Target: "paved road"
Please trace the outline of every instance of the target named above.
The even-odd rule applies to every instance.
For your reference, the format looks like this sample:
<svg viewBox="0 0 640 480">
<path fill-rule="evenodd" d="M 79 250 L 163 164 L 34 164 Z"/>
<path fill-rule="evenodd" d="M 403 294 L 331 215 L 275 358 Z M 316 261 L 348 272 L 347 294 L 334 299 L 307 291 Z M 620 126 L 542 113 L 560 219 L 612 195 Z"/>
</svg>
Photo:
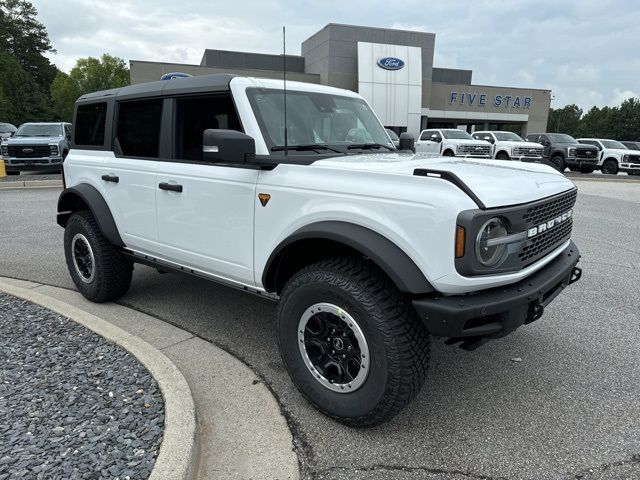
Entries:
<svg viewBox="0 0 640 480">
<path fill-rule="evenodd" d="M 640 479 L 640 297 L 640 246 L 640 185 L 632 183 L 580 182 L 581 191 L 576 208 L 574 238 L 583 252 L 584 279 L 561 295 L 540 321 L 470 353 L 435 342 L 431 369 L 426 386 L 411 406 L 388 425 L 359 431 L 339 425 L 316 412 L 301 398 L 286 375 L 275 345 L 273 306 L 270 302 L 193 278 L 162 275 L 147 267 L 136 267 L 133 286 L 122 302 L 186 329 L 225 348 L 250 365 L 275 392 L 290 423 L 305 477 L 321 479 L 574 479 Z M 62 230 L 53 222 L 58 191 L 53 189 L 0 191 L 0 274 L 73 288 L 62 260 Z"/>
</svg>

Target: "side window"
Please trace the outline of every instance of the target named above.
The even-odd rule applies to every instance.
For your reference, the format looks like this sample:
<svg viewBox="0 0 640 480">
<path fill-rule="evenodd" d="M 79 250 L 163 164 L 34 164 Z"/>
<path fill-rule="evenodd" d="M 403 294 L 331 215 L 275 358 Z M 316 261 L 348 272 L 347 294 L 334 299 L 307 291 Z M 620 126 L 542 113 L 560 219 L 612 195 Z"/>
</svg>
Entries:
<svg viewBox="0 0 640 480">
<path fill-rule="evenodd" d="M 77 146 L 103 146 L 105 137 L 105 128 L 107 105 L 105 101 L 100 103 L 86 104 L 79 105 L 76 112 L 75 135 L 74 141 Z"/>
<path fill-rule="evenodd" d="M 203 132 L 207 129 L 226 129 L 242 131 L 231 96 L 227 94 L 214 95 L 182 98 L 176 98 L 175 135 L 175 158 L 182 160 L 203 161 Z"/>
<path fill-rule="evenodd" d="M 430 131 L 426 130 L 428 131 L 424 131 L 421 136 L 420 139 L 422 141 L 430 140 L 430 137 L 433 132 L 434 131 Z"/>
<path fill-rule="evenodd" d="M 118 112 L 115 148 L 116 152 L 126 156 L 157 158 L 159 153 L 159 147 L 162 106 L 162 99 L 151 99 L 153 100 L 130 101 L 118 103 Z"/>
</svg>

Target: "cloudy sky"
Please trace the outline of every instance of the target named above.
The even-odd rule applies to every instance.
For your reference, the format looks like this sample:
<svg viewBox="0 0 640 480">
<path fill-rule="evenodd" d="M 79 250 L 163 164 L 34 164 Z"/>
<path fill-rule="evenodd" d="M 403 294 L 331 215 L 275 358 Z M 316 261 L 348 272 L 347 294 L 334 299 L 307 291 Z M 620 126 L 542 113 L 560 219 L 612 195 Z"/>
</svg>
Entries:
<svg viewBox="0 0 640 480">
<path fill-rule="evenodd" d="M 288 53 L 299 54 L 301 42 L 329 22 L 436 32 L 435 66 L 473 69 L 473 83 L 551 89 L 555 97 L 551 105 L 557 108 L 574 102 L 583 108 L 617 104 L 631 96 L 640 96 L 640 3 L 636 0 L 490 0 L 406 0 L 399 2 L 372 0 L 129 0 L 34 0 L 41 21 L 45 24 L 57 53 L 50 58 L 60 68 L 68 72 L 78 57 L 98 56 L 105 52 L 130 60 L 164 61 L 199 64 L 205 48 L 276 53 L 281 52 L 281 25 L 287 25 Z"/>
</svg>

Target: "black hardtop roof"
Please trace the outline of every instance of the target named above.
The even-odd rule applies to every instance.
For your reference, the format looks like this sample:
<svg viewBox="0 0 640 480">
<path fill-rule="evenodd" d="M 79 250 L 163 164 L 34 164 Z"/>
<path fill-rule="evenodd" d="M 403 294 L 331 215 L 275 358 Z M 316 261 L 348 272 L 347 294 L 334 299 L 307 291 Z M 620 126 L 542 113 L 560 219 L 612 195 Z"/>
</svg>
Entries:
<svg viewBox="0 0 640 480">
<path fill-rule="evenodd" d="M 114 98 L 121 100 L 149 97 L 205 92 L 228 91 L 230 81 L 237 75 L 227 74 L 211 74 L 184 78 L 182 77 L 169 80 L 162 80 L 132 85 L 125 87 L 89 93 L 81 96 L 76 102 L 80 103 L 92 102 Z"/>
</svg>

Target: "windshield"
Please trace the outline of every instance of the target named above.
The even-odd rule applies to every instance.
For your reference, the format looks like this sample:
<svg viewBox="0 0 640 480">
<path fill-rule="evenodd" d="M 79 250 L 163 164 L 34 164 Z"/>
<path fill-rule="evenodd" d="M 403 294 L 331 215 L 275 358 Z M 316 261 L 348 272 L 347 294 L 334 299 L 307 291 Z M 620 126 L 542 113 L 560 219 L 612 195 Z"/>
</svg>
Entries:
<svg viewBox="0 0 640 480">
<path fill-rule="evenodd" d="M 605 148 L 618 149 L 624 149 L 624 150 L 628 149 L 625 145 L 617 141 L 609 140 L 603 140 L 601 141 Z"/>
<path fill-rule="evenodd" d="M 467 139 L 474 140 L 473 137 L 466 132 L 461 130 L 442 130 L 442 133 L 445 139 Z"/>
<path fill-rule="evenodd" d="M 514 133 L 510 132 L 493 132 L 496 137 L 498 141 L 524 141 L 521 137 Z"/>
<path fill-rule="evenodd" d="M 9 124 L 1 124 L 0 122 L 0 133 L 11 133 L 16 131 L 16 129 L 13 125 Z"/>
<path fill-rule="evenodd" d="M 359 98 L 304 91 L 291 91 L 286 92 L 287 106 L 287 147 L 310 145 L 325 145 L 333 148 L 346 147 L 365 144 L 380 144 L 389 147 L 393 147 L 384 129 L 364 100 Z M 283 90 L 255 88 L 248 88 L 247 94 L 268 147 L 273 150 L 284 146 L 284 97 Z"/>
<path fill-rule="evenodd" d="M 62 136 L 62 128 L 60 124 L 32 124 L 30 125 L 24 125 L 19 128 L 16 134 L 16 137 L 41 137 Z"/>
<path fill-rule="evenodd" d="M 398 136 L 394 131 L 389 129 L 385 129 L 392 141 L 399 141 L 399 137 Z"/>
<path fill-rule="evenodd" d="M 564 134 L 547 134 L 551 139 L 554 143 L 577 143 L 577 141 L 572 137 L 568 135 Z"/>
</svg>

